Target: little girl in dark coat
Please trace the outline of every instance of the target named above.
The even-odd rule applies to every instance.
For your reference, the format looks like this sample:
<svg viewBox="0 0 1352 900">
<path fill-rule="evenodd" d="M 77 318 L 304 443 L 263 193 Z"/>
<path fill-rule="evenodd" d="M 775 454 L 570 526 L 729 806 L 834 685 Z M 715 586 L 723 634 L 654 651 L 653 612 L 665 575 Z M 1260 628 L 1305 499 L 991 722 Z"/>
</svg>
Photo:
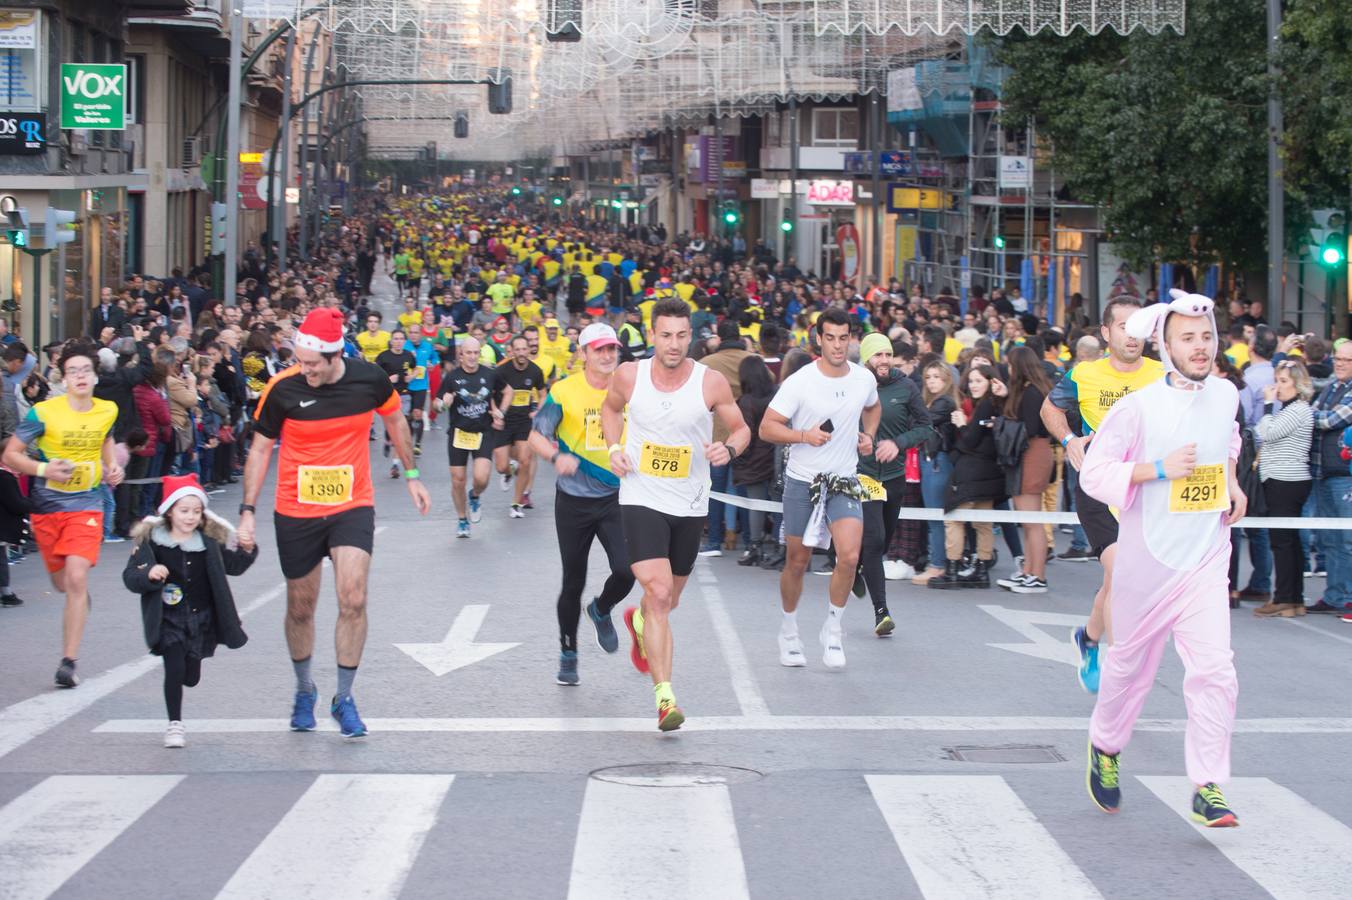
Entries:
<svg viewBox="0 0 1352 900">
<path fill-rule="evenodd" d="M 238 547 L 233 526 L 207 510 L 207 496 L 194 475 L 164 477 L 160 517 L 148 517 L 133 529 L 134 548 L 122 576 L 127 589 L 140 594 L 146 642 L 151 652 L 164 658 L 164 693 L 169 722 L 164 741 L 165 748 L 184 748 L 186 739 L 181 712 L 183 689 L 199 683 L 202 659 L 213 655 L 219 642 L 234 650 L 247 643 L 226 577 L 246 572 L 257 556 L 257 548 L 247 552 Z"/>
</svg>

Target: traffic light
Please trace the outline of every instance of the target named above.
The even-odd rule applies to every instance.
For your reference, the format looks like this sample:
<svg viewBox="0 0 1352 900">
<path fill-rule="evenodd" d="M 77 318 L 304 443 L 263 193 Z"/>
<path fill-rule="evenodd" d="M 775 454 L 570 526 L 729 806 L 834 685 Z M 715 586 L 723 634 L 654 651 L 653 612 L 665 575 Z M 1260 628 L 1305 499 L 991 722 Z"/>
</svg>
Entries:
<svg viewBox="0 0 1352 900">
<path fill-rule="evenodd" d="M 458 139 L 464 139 L 469 137 L 469 118 L 466 112 L 461 111 L 456 113 L 454 119 L 454 137 Z"/>
<path fill-rule="evenodd" d="M 555 207 L 561 207 L 564 203 L 564 199 L 560 196 L 556 195 L 551 198 L 551 205 Z"/>
<path fill-rule="evenodd" d="M 487 98 L 489 113 L 497 115 L 508 114 L 512 113 L 512 77 L 509 69 L 490 69 L 488 73 Z"/>
<path fill-rule="evenodd" d="M 6 219 L 6 238 L 13 247 L 24 248 L 29 247 L 29 226 L 26 208 L 15 206 L 7 203 L 4 212 Z"/>
<path fill-rule="evenodd" d="M 224 255 L 226 247 L 226 232 L 227 208 L 225 203 L 213 202 L 211 206 L 211 255 Z"/>
<path fill-rule="evenodd" d="M 994 238 L 994 247 L 998 250 L 1004 250 L 1006 246 L 1006 240 L 1003 235 L 997 234 Z"/>
<path fill-rule="evenodd" d="M 522 191 L 521 187 L 514 185 L 511 189 L 511 195 L 515 197 L 521 195 Z"/>
<path fill-rule="evenodd" d="M 73 211 L 47 207 L 44 215 L 45 229 L 45 244 L 47 248 L 54 248 L 61 244 L 73 242 L 76 236 L 76 232 L 68 226 L 73 226 L 77 218 L 77 213 Z"/>
<path fill-rule="evenodd" d="M 780 230 L 786 234 L 791 233 L 794 229 L 795 225 L 791 211 L 785 209 L 783 213 L 780 225 Z"/>
<path fill-rule="evenodd" d="M 722 207 L 722 220 L 729 229 L 735 229 L 740 220 L 740 213 L 735 202 L 731 201 L 726 201 Z"/>
<path fill-rule="evenodd" d="M 1321 245 L 1318 259 L 1321 265 L 1330 270 L 1340 268 L 1347 262 L 1347 236 L 1341 232 L 1333 231 L 1328 234 Z"/>
</svg>

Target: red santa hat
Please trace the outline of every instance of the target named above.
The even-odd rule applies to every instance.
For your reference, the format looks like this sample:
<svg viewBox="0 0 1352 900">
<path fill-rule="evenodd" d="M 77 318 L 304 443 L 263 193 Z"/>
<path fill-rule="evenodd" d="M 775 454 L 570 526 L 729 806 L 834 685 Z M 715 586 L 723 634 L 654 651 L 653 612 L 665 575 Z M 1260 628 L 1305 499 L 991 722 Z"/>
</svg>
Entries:
<svg viewBox="0 0 1352 900">
<path fill-rule="evenodd" d="M 162 479 L 163 491 L 163 499 L 158 508 L 158 513 L 163 517 L 177 501 L 186 497 L 195 496 L 200 500 L 205 511 L 208 504 L 208 498 L 206 493 L 199 482 L 196 474 L 191 473 L 177 476 L 166 476 Z"/>
<path fill-rule="evenodd" d="M 344 316 L 340 310 L 329 307 L 320 307 L 311 311 L 302 323 L 294 340 L 294 347 L 323 353 L 340 352 L 343 348 L 343 338 Z"/>
</svg>

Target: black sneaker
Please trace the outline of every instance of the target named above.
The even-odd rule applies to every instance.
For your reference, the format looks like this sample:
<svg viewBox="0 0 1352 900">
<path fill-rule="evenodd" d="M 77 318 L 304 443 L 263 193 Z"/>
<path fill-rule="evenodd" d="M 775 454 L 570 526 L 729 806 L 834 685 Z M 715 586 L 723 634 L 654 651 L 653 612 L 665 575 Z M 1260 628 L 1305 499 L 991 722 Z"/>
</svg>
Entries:
<svg viewBox="0 0 1352 900">
<path fill-rule="evenodd" d="M 1089 746 L 1089 761 L 1087 775 L 1087 787 L 1091 798 L 1099 808 L 1108 813 L 1116 813 L 1120 806 L 1120 793 L 1118 770 L 1120 754 L 1109 754 L 1095 748 L 1091 742 Z"/>
<path fill-rule="evenodd" d="M 0 607 L 17 607 L 23 605 L 24 601 L 11 592 L 0 596 Z"/>
<path fill-rule="evenodd" d="M 1089 549 L 1078 549 L 1072 548 L 1056 556 L 1057 560 L 1073 562 L 1089 562 L 1095 559 L 1092 553 Z"/>
<path fill-rule="evenodd" d="M 63 657 L 55 676 L 55 683 L 58 688 L 74 688 L 80 683 L 80 679 L 76 671 L 76 664 L 74 660 Z"/>
<path fill-rule="evenodd" d="M 1239 824 L 1236 816 L 1230 809 L 1219 787 L 1214 783 L 1209 783 L 1197 789 L 1192 799 L 1192 819 L 1208 827 L 1237 827 Z"/>
<path fill-rule="evenodd" d="M 895 629 L 895 625 L 894 621 L 887 610 L 875 611 L 875 627 L 874 631 L 876 636 L 881 638 L 891 636 Z"/>
<path fill-rule="evenodd" d="M 1014 585 L 1009 588 L 1012 592 L 1022 594 L 1028 594 L 1047 593 L 1048 589 L 1047 581 L 1043 578 L 1027 575 L 1020 582 Z"/>
<path fill-rule="evenodd" d="M 606 653 L 615 653 L 618 648 L 618 638 L 616 630 L 609 614 L 603 615 L 599 612 L 597 604 L 599 598 L 595 598 L 586 606 L 586 612 L 595 629 L 597 645 Z"/>
</svg>

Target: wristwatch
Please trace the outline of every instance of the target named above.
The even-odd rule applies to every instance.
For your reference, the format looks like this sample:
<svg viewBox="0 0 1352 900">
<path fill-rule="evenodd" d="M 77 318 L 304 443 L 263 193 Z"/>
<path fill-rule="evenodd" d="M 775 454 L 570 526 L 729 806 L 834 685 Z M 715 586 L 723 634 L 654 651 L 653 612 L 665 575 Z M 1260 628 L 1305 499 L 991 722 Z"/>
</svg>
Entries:
<svg viewBox="0 0 1352 900">
<path fill-rule="evenodd" d="M 238 513 L 241 515 L 247 512 L 252 513 L 256 513 L 256 509 L 254 505 L 251 504 L 241 503 L 238 509 Z"/>
</svg>

